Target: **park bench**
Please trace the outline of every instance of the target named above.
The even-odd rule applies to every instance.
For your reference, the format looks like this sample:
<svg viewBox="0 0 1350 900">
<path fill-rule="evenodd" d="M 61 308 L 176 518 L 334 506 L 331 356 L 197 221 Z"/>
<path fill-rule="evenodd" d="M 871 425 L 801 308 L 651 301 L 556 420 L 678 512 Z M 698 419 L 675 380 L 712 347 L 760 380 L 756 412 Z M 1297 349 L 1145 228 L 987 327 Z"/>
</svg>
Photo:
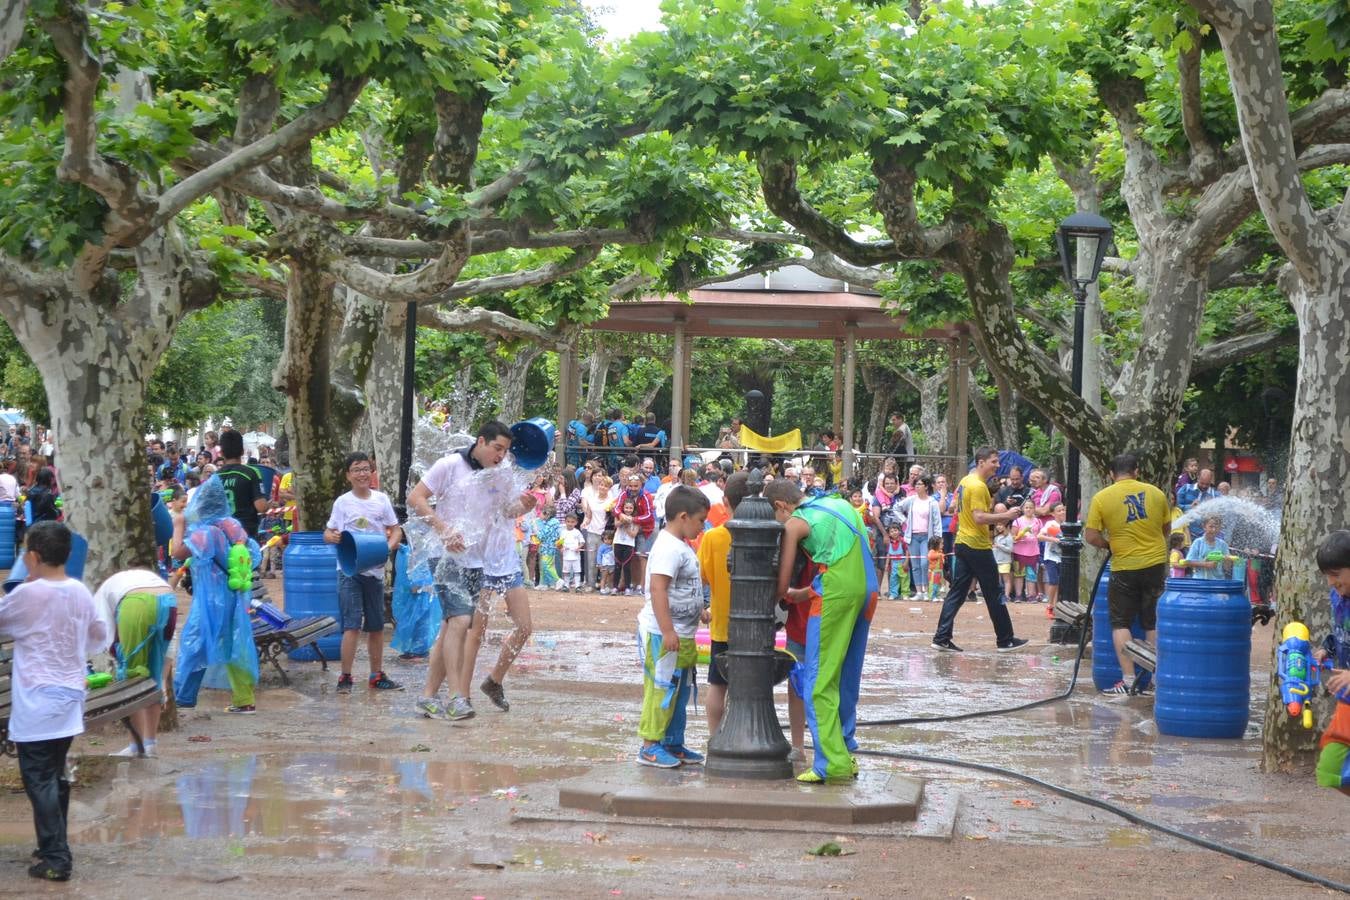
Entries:
<svg viewBox="0 0 1350 900">
<path fill-rule="evenodd" d="M 326 672 L 328 661 L 317 644 L 318 640 L 339 631 L 340 627 L 336 619 L 330 616 L 322 616 L 290 619 L 283 625 L 273 624 L 260 615 L 253 615 L 252 620 L 253 637 L 259 654 L 260 663 L 264 660 L 271 663 L 280 676 L 284 685 L 289 686 L 289 676 L 280 663 L 282 655 L 310 644 Z M 254 580 L 252 592 L 253 600 L 267 604 L 270 599 L 265 584 L 260 580 Z"/>
<path fill-rule="evenodd" d="M 130 714 L 162 701 L 162 692 L 153 679 L 146 677 L 135 677 L 88 692 L 85 703 L 84 722 L 86 729 L 92 729 L 120 719 L 126 726 L 138 748 L 143 749 L 141 738 L 131 723 Z M 8 729 L 11 706 L 12 642 L 1 642 L 0 647 L 0 755 L 14 756 L 17 750 L 9 737 Z"/>
<path fill-rule="evenodd" d="M 279 663 L 282 655 L 304 646 L 311 645 L 322 664 L 323 670 L 327 671 L 327 660 L 317 644 L 319 639 L 335 633 L 339 630 L 339 623 L 331 616 L 290 619 L 284 626 L 278 627 L 258 617 L 252 619 L 253 637 L 258 650 L 260 662 L 264 660 L 271 663 L 280 675 L 284 685 L 289 686 L 289 676 Z"/>
<path fill-rule="evenodd" d="M 1144 669 L 1150 672 L 1156 672 L 1157 666 L 1157 652 L 1155 647 L 1143 639 L 1132 639 L 1126 643 L 1124 650 L 1137 667 Z"/>
</svg>

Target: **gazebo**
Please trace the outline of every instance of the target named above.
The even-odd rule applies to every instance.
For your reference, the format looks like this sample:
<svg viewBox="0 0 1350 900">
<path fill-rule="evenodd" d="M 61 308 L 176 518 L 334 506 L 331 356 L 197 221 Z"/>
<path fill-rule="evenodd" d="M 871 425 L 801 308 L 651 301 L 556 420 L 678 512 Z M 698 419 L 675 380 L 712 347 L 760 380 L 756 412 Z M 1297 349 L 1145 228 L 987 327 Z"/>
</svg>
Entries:
<svg viewBox="0 0 1350 900">
<path fill-rule="evenodd" d="M 858 340 L 937 340 L 950 344 L 949 394 L 956 413 L 948 417 L 948 444 L 961 459 L 966 455 L 968 404 L 967 326 L 962 324 L 910 333 L 904 317 L 884 310 L 879 294 L 839 280 L 823 277 L 794 264 L 764 275 L 753 275 L 692 290 L 685 296 L 665 294 L 612 303 L 607 316 L 589 326 L 597 331 L 672 335 L 674 339 L 671 460 L 679 460 L 689 439 L 690 399 L 690 364 L 694 339 L 701 337 L 743 337 L 788 340 L 834 340 L 833 429 L 842 435 L 844 477 L 849 477 L 854 469 L 855 417 L 854 402 Z M 560 358 L 559 420 L 564 424 L 575 418 L 580 379 L 576 354 L 567 348 Z"/>
</svg>

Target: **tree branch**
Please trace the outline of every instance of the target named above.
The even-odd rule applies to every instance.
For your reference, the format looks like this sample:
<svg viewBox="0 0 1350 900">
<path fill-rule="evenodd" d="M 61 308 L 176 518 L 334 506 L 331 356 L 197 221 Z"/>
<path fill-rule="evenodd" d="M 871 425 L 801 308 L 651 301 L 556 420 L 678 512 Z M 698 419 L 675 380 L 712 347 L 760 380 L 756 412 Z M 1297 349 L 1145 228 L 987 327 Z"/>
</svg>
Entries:
<svg viewBox="0 0 1350 900">
<path fill-rule="evenodd" d="M 469 331 L 492 335 L 510 340 L 527 340 L 551 346 L 563 346 L 566 342 L 564 335 L 493 310 L 476 307 L 447 309 L 442 307 L 432 307 L 418 306 L 418 324 L 447 331 Z"/>
<path fill-rule="evenodd" d="M 430 302 L 437 303 L 551 283 L 564 278 L 580 270 L 591 263 L 599 254 L 601 246 L 578 247 L 566 260 L 548 263 L 539 267 L 499 275 L 467 280 L 456 284 L 432 298 Z"/>
<path fill-rule="evenodd" d="M 1190 146 L 1191 155 L 1190 166 L 1192 181 L 1197 185 L 1207 183 L 1217 173 L 1219 157 L 1216 147 L 1205 126 L 1202 107 L 1201 63 L 1202 59 L 1201 36 L 1197 28 L 1187 28 L 1191 43 L 1189 49 L 1178 53 L 1178 71 L 1183 130 Z"/>
<path fill-rule="evenodd" d="M 0 63 L 17 48 L 21 41 L 25 30 L 27 6 L 30 0 L 0 0 Z"/>
<path fill-rule="evenodd" d="M 1297 344 L 1299 336 L 1297 325 L 1286 328 L 1237 335 L 1218 340 L 1197 348 L 1192 359 L 1191 370 L 1192 375 L 1225 367 L 1274 348 Z"/>
<path fill-rule="evenodd" d="M 304 144 L 343 119 L 361 92 L 366 82 L 366 78 L 351 78 L 334 75 L 329 83 L 325 99 L 282 127 L 247 145 L 233 151 L 178 183 L 160 198 L 156 212 L 144 230 L 151 231 L 161 227 L 189 205 L 244 172 Z"/>
<path fill-rule="evenodd" d="M 404 274 L 388 274 L 345 258 L 338 258 L 329 262 L 329 270 L 338 280 L 370 298 L 384 302 L 421 302 L 430 300 L 451 287 L 469 258 L 467 229 L 462 227 L 440 246 L 440 256 L 413 272 Z"/>
<path fill-rule="evenodd" d="M 60 179 L 83 185 L 100 195 L 110 208 L 103 224 L 104 239 L 97 243 L 88 243 L 81 251 L 71 272 L 77 291 L 92 292 L 104 273 L 110 251 L 124 234 L 133 230 L 153 213 L 154 201 L 141 192 L 138 179 L 127 166 L 102 156 L 97 150 L 96 101 L 103 67 L 88 49 L 88 19 L 83 6 L 63 2 L 59 7 L 61 18 L 45 19 L 41 22 L 67 67 L 63 87 L 63 127 L 65 145 L 57 173 Z"/>
<path fill-rule="evenodd" d="M 531 157 L 487 185 L 472 194 L 469 200 L 469 207 L 476 209 L 485 209 L 494 207 L 508 196 L 511 191 L 525 182 L 529 174 L 544 164 L 540 157 Z"/>
<path fill-rule="evenodd" d="M 892 241 L 862 242 L 855 239 L 812 207 L 801 195 L 797 188 L 796 161 L 776 158 L 762 152 L 758 161 L 763 193 L 770 210 L 815 242 L 844 259 L 856 265 L 872 265 L 900 260 L 902 255 Z"/>
<path fill-rule="evenodd" d="M 895 246 L 905 257 L 927 259 L 935 257 L 955 239 L 961 225 L 949 217 L 935 227 L 925 227 L 920 224 L 915 196 L 917 177 L 912 168 L 901 163 L 898 155 L 888 149 L 874 152 L 871 168 L 879 183 L 875 193 L 875 205 Z"/>
</svg>

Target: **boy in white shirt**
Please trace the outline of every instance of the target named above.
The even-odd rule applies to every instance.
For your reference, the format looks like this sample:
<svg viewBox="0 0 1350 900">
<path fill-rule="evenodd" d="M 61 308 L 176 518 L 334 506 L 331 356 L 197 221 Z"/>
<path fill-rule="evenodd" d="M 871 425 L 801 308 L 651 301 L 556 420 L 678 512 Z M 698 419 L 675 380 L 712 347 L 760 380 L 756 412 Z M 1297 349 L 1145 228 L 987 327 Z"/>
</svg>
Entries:
<svg viewBox="0 0 1350 900">
<path fill-rule="evenodd" d="M 65 565 L 71 550 L 71 531 L 60 522 L 39 522 L 28 530 L 23 558 L 29 578 L 0 603 L 0 638 L 14 639 L 9 737 L 15 744 L 24 788 L 33 809 L 38 844 L 37 857 L 27 873 L 34 878 L 65 882 L 71 877 L 73 862 L 67 839 L 67 816 L 70 786 L 65 776 L 66 758 L 74 736 L 82 733 L 86 684 L 86 659 L 107 649 L 112 629 L 83 584 L 66 576 Z"/>
<path fill-rule="evenodd" d="M 585 539 L 578 527 L 578 517 L 576 513 L 569 513 L 566 518 L 566 528 L 561 536 L 563 578 L 569 590 L 579 590 L 581 582 L 581 551 L 585 544 Z"/>
<path fill-rule="evenodd" d="M 337 694 L 349 694 L 353 688 L 352 670 L 360 631 L 366 631 L 370 667 L 369 688 L 379 690 L 403 690 L 403 685 L 388 678 L 382 670 L 384 590 L 384 563 L 349 576 L 338 571 L 338 600 L 343 634 L 341 646 L 341 673 L 337 686 Z M 325 528 L 324 539 L 327 543 L 338 544 L 344 531 L 382 534 L 387 541 L 391 556 L 396 553 L 402 537 L 396 514 L 386 493 L 371 488 L 373 467 L 367 454 L 358 451 L 348 455 L 345 462 L 345 471 L 351 490 L 336 499 Z"/>
<path fill-rule="evenodd" d="M 697 489 L 681 485 L 670 492 L 666 502 L 667 523 L 657 537 L 649 554 L 646 576 L 646 602 L 638 617 L 639 644 L 643 660 L 644 694 L 638 731 L 644 743 L 638 755 L 638 764 L 672 769 L 683 764 L 701 764 L 704 756 L 684 746 L 686 710 L 695 674 L 694 666 L 697 656 L 695 637 L 699 623 L 710 620 L 704 601 L 701 566 L 688 541 L 700 535 L 710 507 L 707 497 Z"/>
</svg>

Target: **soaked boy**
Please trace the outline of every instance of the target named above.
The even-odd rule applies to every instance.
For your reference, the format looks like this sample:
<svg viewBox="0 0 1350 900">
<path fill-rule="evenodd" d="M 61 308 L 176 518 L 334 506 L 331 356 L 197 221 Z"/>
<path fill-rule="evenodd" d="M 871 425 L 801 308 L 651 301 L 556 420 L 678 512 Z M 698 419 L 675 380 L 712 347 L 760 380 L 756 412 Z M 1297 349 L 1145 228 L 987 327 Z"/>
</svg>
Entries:
<svg viewBox="0 0 1350 900">
<path fill-rule="evenodd" d="M 1328 535 L 1318 550 L 1316 558 L 1319 569 L 1326 577 L 1329 586 L 1332 612 L 1332 630 L 1314 654 L 1318 662 L 1330 660 L 1335 668 L 1321 677 L 1326 689 L 1338 697 L 1333 714 L 1322 736 L 1316 774 L 1318 786 L 1335 788 L 1350 797 L 1350 702 L 1346 702 L 1350 695 L 1350 530 L 1337 530 Z"/>
</svg>

